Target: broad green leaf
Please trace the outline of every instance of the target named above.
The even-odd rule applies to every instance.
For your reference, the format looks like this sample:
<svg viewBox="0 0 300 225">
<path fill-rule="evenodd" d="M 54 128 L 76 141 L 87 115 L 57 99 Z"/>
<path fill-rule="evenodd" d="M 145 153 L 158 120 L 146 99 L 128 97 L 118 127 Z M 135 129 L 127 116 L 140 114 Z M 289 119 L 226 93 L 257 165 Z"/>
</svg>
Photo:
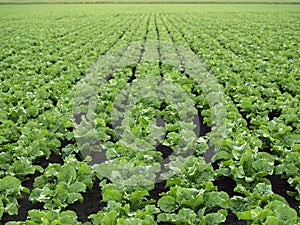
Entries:
<svg viewBox="0 0 300 225">
<path fill-rule="evenodd" d="M 127 219 L 120 218 L 122 219 L 118 219 L 116 225 L 143 225 L 143 221 L 141 219 L 137 218 L 125 218 Z"/>
<path fill-rule="evenodd" d="M 76 181 L 76 182 L 68 186 L 68 190 L 72 192 L 85 192 L 86 190 L 86 185 L 84 183 Z"/>
<path fill-rule="evenodd" d="M 80 201 L 84 200 L 83 199 L 82 195 L 79 193 L 68 193 L 67 196 L 68 196 L 67 203 L 70 204 L 71 204 L 79 200 Z"/>
<path fill-rule="evenodd" d="M 167 138 L 165 142 L 163 142 L 169 146 L 173 146 L 178 144 L 181 138 L 181 135 L 177 133 L 173 132 L 170 132 L 167 136 Z"/>
<path fill-rule="evenodd" d="M 292 223 L 296 222 L 297 218 L 297 212 L 292 208 L 291 208 L 287 205 L 282 204 L 277 207 L 276 206 L 275 212 L 279 219 L 284 222 L 286 221 L 290 221 L 288 222 Z"/>
<path fill-rule="evenodd" d="M 120 192 L 116 190 L 112 190 L 108 189 L 110 190 L 105 190 L 102 195 L 103 195 L 103 201 L 106 202 L 110 201 L 111 200 L 119 201 L 122 200 L 123 197 L 121 192 Z"/>
<path fill-rule="evenodd" d="M 191 225 L 196 224 L 196 221 L 197 215 L 193 210 L 186 208 L 182 208 L 184 209 L 180 209 L 177 216 L 178 218 L 177 220 L 182 222 L 183 223 L 189 224 Z"/>
<path fill-rule="evenodd" d="M 142 201 L 146 199 L 145 196 L 149 196 L 149 194 L 147 190 L 138 190 L 134 192 L 129 196 L 129 200 L 131 204 L 132 209 L 135 210 L 139 207 L 138 206 L 142 203 Z"/>
<path fill-rule="evenodd" d="M 16 194 L 20 191 L 21 187 L 21 181 L 18 179 L 14 177 L 10 176 L 7 176 L 0 180 L 0 193 L 15 194 Z"/>
<path fill-rule="evenodd" d="M 226 220 L 227 212 L 226 210 L 220 210 L 216 213 L 211 213 L 206 215 L 201 219 L 201 223 L 199 224 L 204 225 L 213 225 L 220 224 Z"/>
<path fill-rule="evenodd" d="M 59 171 L 58 175 L 57 173 L 58 182 L 64 181 L 65 182 L 68 184 L 70 184 L 76 180 L 76 171 L 74 167 L 68 164 L 67 165 L 63 165 Z"/>
<path fill-rule="evenodd" d="M 48 177 L 57 176 L 58 172 L 59 174 L 60 165 L 58 164 L 49 164 L 49 165 L 45 171 L 44 176 Z"/>
<path fill-rule="evenodd" d="M 177 215 L 173 213 L 172 214 L 166 213 L 163 213 L 159 214 L 157 218 L 157 222 L 176 222 L 177 220 Z"/>
<path fill-rule="evenodd" d="M 105 216 L 103 211 L 99 211 L 97 214 L 93 214 L 88 217 L 92 220 L 93 224 L 101 224 L 102 221 L 104 217 Z"/>
<path fill-rule="evenodd" d="M 18 213 L 18 207 L 17 203 L 11 202 L 12 203 L 8 203 L 5 208 L 5 212 L 6 212 L 10 215 L 17 215 Z"/>
<path fill-rule="evenodd" d="M 110 212 L 106 214 L 103 218 L 101 222 L 101 225 L 116 225 L 116 221 L 118 216 L 118 213 L 115 211 L 110 211 Z"/>
<path fill-rule="evenodd" d="M 268 216 L 265 222 L 266 225 L 281 225 L 282 224 L 282 220 L 281 222 L 276 216 Z"/>
<path fill-rule="evenodd" d="M 145 208 L 146 212 L 149 212 L 151 214 L 156 214 L 160 213 L 160 209 L 158 208 L 154 205 L 146 205 Z"/>
<path fill-rule="evenodd" d="M 77 219 L 77 214 L 73 211 L 68 210 L 68 211 L 61 212 L 61 213 L 58 219 L 59 219 L 62 224 L 78 224 Z"/>
<path fill-rule="evenodd" d="M 158 204 L 159 208 L 165 212 L 173 212 L 175 211 L 177 207 L 176 205 L 175 198 L 170 196 L 165 196 L 163 197 L 158 200 Z"/>
<path fill-rule="evenodd" d="M 230 206 L 230 202 L 229 197 L 227 193 L 222 191 L 222 192 L 213 191 L 211 192 L 206 194 L 205 192 L 204 196 L 204 200 L 206 204 L 206 205 L 211 206 L 219 206 L 223 208 L 228 208 Z"/>
</svg>

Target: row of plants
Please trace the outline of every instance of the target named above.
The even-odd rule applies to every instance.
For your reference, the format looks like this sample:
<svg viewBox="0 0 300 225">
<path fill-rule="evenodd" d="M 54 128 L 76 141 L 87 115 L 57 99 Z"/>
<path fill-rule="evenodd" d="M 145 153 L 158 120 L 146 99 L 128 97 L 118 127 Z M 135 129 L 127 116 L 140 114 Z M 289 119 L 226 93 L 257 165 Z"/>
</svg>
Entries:
<svg viewBox="0 0 300 225">
<path fill-rule="evenodd" d="M 226 48 L 226 39 L 214 30 L 215 27 L 206 22 L 200 24 L 203 28 L 202 30 L 198 23 L 196 27 L 188 21 L 195 18 L 190 15 L 186 15 L 184 19 L 178 17 L 177 22 L 184 20 L 186 21 L 179 27 L 173 18 L 165 20 L 171 29 L 175 29 L 176 34 L 175 23 L 181 35 L 173 37 L 177 42 L 184 40 L 190 43 L 190 48 L 198 54 L 202 54 L 203 59 L 209 66 L 213 72 L 224 86 L 224 90 L 228 95 L 227 105 L 231 103 L 230 109 L 227 114 L 230 126 L 239 125 L 238 130 L 231 129 L 230 137 L 223 142 L 221 149 L 217 154 L 215 158 L 219 165 L 217 172 L 220 176 L 229 176 L 237 182 L 238 186 L 241 184 L 246 191 L 249 187 L 252 191 L 261 181 L 271 183 L 263 177 L 273 174 L 279 174 L 287 178 L 289 183 L 295 187 L 295 192 L 289 194 L 299 200 L 299 191 L 297 161 L 299 157 L 299 149 L 298 113 L 292 114 L 290 113 L 288 117 L 296 120 L 288 124 L 281 118 L 288 118 L 284 114 L 284 107 L 294 108 L 298 108 L 298 94 L 294 97 L 288 92 L 281 92 L 275 83 L 270 83 L 263 77 L 269 77 L 266 79 L 272 79 L 272 75 L 263 73 L 264 71 L 253 67 L 253 61 L 249 62 L 249 58 L 255 60 L 257 59 L 251 55 L 251 51 L 247 49 L 248 45 L 243 46 L 243 51 L 247 52 L 247 61 L 242 59 L 242 56 L 236 54 L 239 44 L 231 40 L 231 48 Z M 235 31 L 241 33 L 242 29 L 236 30 L 238 24 L 230 24 L 225 28 L 223 23 L 223 29 L 234 34 Z M 246 217 L 255 223 L 260 216 L 256 214 L 257 215 Z M 250 38 L 245 32 L 238 36 L 238 41 L 250 41 L 249 40 L 243 40 L 243 34 L 247 35 L 247 39 Z M 241 219 L 245 219 L 244 214 L 236 212 L 236 215 Z M 283 111 L 280 115 L 273 117 L 272 112 Z M 256 210 L 249 208 L 245 213 L 253 212 Z M 258 43 L 253 43 L 257 48 L 261 48 Z M 243 70 L 236 70 L 239 66 L 243 66 Z M 265 48 L 265 55 L 271 50 Z M 236 36 L 231 35 L 226 37 L 231 39 Z M 223 43 L 221 45 L 218 40 L 222 38 Z M 219 52 L 216 54 L 210 54 L 215 51 Z M 277 67 L 276 62 L 272 66 Z M 256 73 L 256 79 L 252 76 Z M 190 33 L 186 30 L 194 31 Z M 275 46 L 272 41 L 271 46 Z M 273 62 L 268 62 L 271 66 Z M 236 115 L 232 114 L 235 110 Z M 286 205 L 283 200 L 282 204 Z M 231 25 L 234 30 L 231 30 Z M 295 159 L 293 162 L 291 158 Z"/>
<path fill-rule="evenodd" d="M 17 215 L 19 211 L 19 200 L 27 194 L 29 202 L 42 204 L 42 209 L 30 209 L 25 221 L 9 221 L 5 225 L 22 224 L 122 224 L 226 224 L 231 214 L 248 224 L 299 224 L 299 209 L 292 208 L 287 200 L 276 192 L 267 176 L 278 175 L 286 179 L 295 190 L 289 193 L 298 202 L 300 197 L 299 160 L 299 92 L 296 87 L 299 82 L 297 51 L 298 31 L 292 27 L 298 21 L 286 12 L 276 20 L 273 13 L 238 12 L 234 14 L 180 13 L 167 14 L 130 12 L 102 12 L 100 5 L 90 11 L 67 8 L 60 10 L 54 6 L 45 14 L 46 9 L 37 5 L 39 9 L 26 18 L 26 10 L 18 15 L 4 14 L 0 22 L 7 25 L 0 37 L 3 44 L 1 54 L 0 125 L 0 220 L 8 215 Z M 70 206 L 84 201 L 84 194 L 91 191 L 96 180 L 100 180 L 101 198 L 95 200 L 104 203 L 98 212 L 87 214 L 88 221 L 82 221 Z M 232 191 L 222 190 L 215 181 L 222 177 L 231 178 L 235 184 Z M 49 160 L 52 154 L 62 157 L 62 163 L 40 163 Z M 34 175 L 33 187 L 25 187 L 24 182 Z M 205 133 L 199 132 L 199 125 L 210 127 Z M 159 183 L 164 187 L 157 195 L 153 194 Z M 213 146 L 212 158 L 206 156 Z M 204 124 L 198 122 L 202 117 Z"/>
<path fill-rule="evenodd" d="M 102 25 L 105 20 L 101 18 L 95 23 L 100 24 L 101 33 L 98 29 L 90 29 L 94 26 L 89 19 L 81 21 L 78 25 L 75 21 L 66 20 L 64 24 L 58 23 L 56 28 L 52 22 L 47 25 L 48 18 L 44 18 L 43 27 L 35 28 L 36 22 L 30 18 L 19 25 L 18 20 L 12 20 L 9 28 L 18 30 L 14 38 L 8 34 L 12 31 L 7 28 L 7 33 L 3 34 L 3 64 L 1 64 L 1 112 L 0 129 L 1 163 L 0 167 L 1 187 L 1 218 L 5 212 L 10 215 L 18 214 L 18 199 L 22 197 L 22 192 L 31 193 L 29 189 L 22 186 L 22 182 L 26 181 L 29 175 L 40 174 L 51 180 L 58 172 L 61 165 L 49 165 L 46 169 L 39 165 L 41 160 L 48 160 L 51 154 L 58 154 L 65 158 L 72 153 L 76 153 L 76 145 L 65 145 L 65 143 L 74 143 L 73 127 L 72 100 L 74 95 L 73 90 L 77 81 L 81 79 L 89 65 L 95 60 L 97 55 L 109 50 L 113 46 L 128 42 L 128 37 L 120 38 L 132 24 L 122 21 L 122 19 L 111 15 L 120 25 L 114 30 Z M 37 201 L 44 202 L 36 196 L 47 193 L 53 197 L 48 203 L 63 208 L 76 201 L 83 200 L 79 192 L 86 191 L 86 186 L 90 186 L 94 183 L 89 183 L 76 181 L 69 191 L 74 190 L 74 194 L 70 193 L 69 197 L 64 196 L 67 191 L 61 193 L 63 187 L 71 185 L 62 179 L 48 187 L 41 182 L 39 186 L 36 186 L 29 199 L 33 202 Z M 61 173 L 74 172 L 76 165 L 66 162 Z M 102 43 L 97 39 L 91 40 L 86 38 L 88 34 L 100 38 L 112 36 L 107 42 Z M 92 178 L 88 178 L 85 170 L 92 170 L 87 164 L 83 163 L 87 168 L 81 168 L 83 179 L 87 179 L 92 182 Z M 20 35 L 24 36 L 19 42 L 11 43 L 11 41 Z M 13 45 L 14 52 L 6 54 L 6 50 L 11 49 Z M 72 22 L 70 30 L 65 29 L 67 24 Z M 78 33 L 82 34 L 82 39 L 75 38 Z M 55 202 L 54 197 L 63 198 Z M 131 33 L 135 30 L 138 24 L 136 24 Z M 46 176 L 48 170 L 52 171 Z M 52 34 L 47 36 L 48 31 Z M 95 51 L 90 53 L 91 48 Z M 136 15 L 138 19 L 141 15 Z M 45 209 L 50 208 L 45 205 Z"/>
</svg>

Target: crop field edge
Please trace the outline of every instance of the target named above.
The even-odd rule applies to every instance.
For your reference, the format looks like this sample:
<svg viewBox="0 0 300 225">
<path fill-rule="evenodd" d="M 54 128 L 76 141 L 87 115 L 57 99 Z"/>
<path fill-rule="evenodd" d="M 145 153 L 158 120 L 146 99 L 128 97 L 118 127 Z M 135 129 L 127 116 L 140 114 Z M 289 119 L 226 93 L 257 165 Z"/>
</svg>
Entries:
<svg viewBox="0 0 300 225">
<path fill-rule="evenodd" d="M 83 1 L 79 2 L 73 1 L 27 1 L 22 2 L 12 1 L 3 1 L 3 2 L 0 0 L 0 5 L 25 5 L 38 4 L 36 5 L 43 4 L 112 4 L 116 5 L 119 4 L 123 5 L 130 4 L 145 4 L 145 5 L 149 4 L 153 5 L 154 4 L 161 4 L 165 5 L 170 4 L 175 4 L 202 5 L 207 4 L 218 5 L 300 5 L 300 1 L 292 1 L 288 2 L 282 1 L 231 1 L 186 1 L 188 2 L 182 1 L 130 1 L 132 0 L 126 1 L 94 1 L 96 2 L 88 1 Z"/>
</svg>

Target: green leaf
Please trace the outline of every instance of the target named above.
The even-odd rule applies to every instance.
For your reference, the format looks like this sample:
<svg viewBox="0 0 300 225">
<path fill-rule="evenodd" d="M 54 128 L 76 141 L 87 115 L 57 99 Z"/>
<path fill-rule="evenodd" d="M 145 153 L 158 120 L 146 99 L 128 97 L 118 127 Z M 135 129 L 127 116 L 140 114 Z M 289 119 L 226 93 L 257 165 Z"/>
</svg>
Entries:
<svg viewBox="0 0 300 225">
<path fill-rule="evenodd" d="M 222 192 L 213 191 L 212 192 L 206 193 L 204 195 L 204 199 L 205 203 L 209 206 L 219 206 L 223 208 L 228 208 L 230 205 L 230 201 L 229 196 L 226 192 L 220 191 Z"/>
<path fill-rule="evenodd" d="M 114 211 L 111 211 L 105 215 L 102 220 L 101 225 L 116 225 L 116 220 L 118 216 L 118 212 Z"/>
<path fill-rule="evenodd" d="M 17 215 L 18 213 L 18 207 L 17 203 L 11 202 L 12 203 L 8 203 L 5 208 L 5 212 L 6 212 L 10 215 Z"/>
<path fill-rule="evenodd" d="M 258 213 L 254 211 L 250 210 L 242 212 L 237 212 L 236 214 L 239 219 L 242 220 L 254 220 L 258 215 Z"/>
<path fill-rule="evenodd" d="M 46 213 L 44 212 L 39 211 L 41 210 L 32 209 L 34 210 L 30 210 L 28 213 L 28 217 L 31 218 L 29 219 L 36 222 L 40 224 L 42 224 L 42 219 L 46 220 Z"/>
<path fill-rule="evenodd" d="M 253 167 L 256 171 L 261 172 L 265 172 L 267 174 L 271 174 L 274 168 L 274 158 L 269 154 L 264 152 L 260 152 L 256 154 L 255 159 L 253 163 Z"/>
<path fill-rule="evenodd" d="M 73 167 L 69 164 L 65 165 L 63 165 L 59 171 L 57 176 L 58 180 L 58 182 L 64 181 L 65 182 L 68 184 L 69 184 L 73 183 L 76 179 L 76 171 L 74 167 Z"/>
<path fill-rule="evenodd" d="M 100 140 L 105 141 L 106 141 L 110 139 L 110 136 L 106 134 L 106 129 L 103 127 L 98 127 L 97 129 L 98 135 Z"/>
<path fill-rule="evenodd" d="M 281 222 L 277 217 L 273 216 L 269 216 L 266 218 L 265 225 L 281 225 L 282 224 L 282 220 Z"/>
<path fill-rule="evenodd" d="M 149 212 L 151 214 L 156 214 L 160 213 L 160 209 L 158 208 L 154 205 L 146 205 L 145 208 L 146 212 Z"/>
<path fill-rule="evenodd" d="M 25 223 L 19 222 L 12 221 L 5 223 L 5 225 L 22 225 Z M 25 224 L 28 225 L 39 225 L 33 222 Z"/>
<path fill-rule="evenodd" d="M 178 144 L 181 139 L 181 135 L 177 133 L 173 132 L 169 132 L 171 133 L 168 133 L 167 138 L 164 142 L 164 144 L 166 144 L 168 146 L 173 146 Z"/>
<path fill-rule="evenodd" d="M 1 109 L 0 114 L 0 122 L 2 123 L 7 120 L 7 112 L 6 111 L 2 111 Z M 2 109 L 2 104 L 0 104 L 1 106 Z M 1 144 L 1 140 L 0 142 Z M 3 108 L 4 110 L 4 107 Z"/>
<path fill-rule="evenodd" d="M 254 193 L 257 193 L 262 196 L 265 196 L 273 194 L 272 187 L 270 184 L 262 183 L 258 183 L 253 190 Z"/>
<path fill-rule="evenodd" d="M 295 143 L 299 143 L 300 137 L 300 135 L 292 134 L 285 134 L 283 138 L 286 145 L 290 147 L 292 147 Z"/>
<path fill-rule="evenodd" d="M 62 122 L 62 126 L 63 124 L 64 128 L 68 129 L 66 128 L 72 128 L 74 125 L 72 121 L 63 119 Z"/>
<path fill-rule="evenodd" d="M 189 199 L 182 201 L 182 205 L 193 209 L 194 210 L 198 210 L 201 205 L 204 205 L 203 195 L 204 194 L 200 193 L 195 197 L 193 197 Z"/>
<path fill-rule="evenodd" d="M 36 106 L 32 106 L 27 109 L 27 113 L 32 117 L 34 117 L 38 116 L 39 112 L 38 108 Z"/>
<path fill-rule="evenodd" d="M 175 211 L 177 207 L 176 205 L 175 198 L 170 196 L 165 196 L 161 198 L 158 201 L 158 206 L 165 212 L 173 212 Z"/>
<path fill-rule="evenodd" d="M 68 186 L 68 190 L 70 190 L 72 192 L 85 192 L 86 190 L 86 185 L 84 183 L 76 181 L 76 182 Z"/>
<path fill-rule="evenodd" d="M 176 222 L 177 220 L 177 216 L 176 214 L 162 213 L 160 214 L 159 214 L 157 218 L 157 222 Z"/>
<path fill-rule="evenodd" d="M 109 200 L 121 201 L 123 197 L 122 193 L 116 190 L 105 190 L 102 195 L 103 195 L 103 201 L 106 202 L 111 201 Z"/>
<path fill-rule="evenodd" d="M 81 194 L 79 193 L 68 193 L 67 196 L 68 196 L 67 201 L 68 204 L 71 204 L 79 200 L 81 203 L 83 199 L 83 198 Z"/>
<path fill-rule="evenodd" d="M 0 220 L 2 218 L 3 214 L 5 211 L 4 210 L 4 206 L 1 199 L 0 200 Z"/>
<path fill-rule="evenodd" d="M 137 218 L 128 218 L 124 219 L 122 218 L 117 220 L 117 225 L 143 225 L 143 221 L 141 219 Z"/>
<path fill-rule="evenodd" d="M 129 200 L 131 204 L 131 208 L 134 210 L 136 210 L 142 202 L 142 201 L 146 199 L 145 196 L 149 196 L 149 194 L 147 190 L 138 190 L 134 192 L 129 196 Z"/>
<path fill-rule="evenodd" d="M 287 205 L 283 204 L 276 207 L 275 212 L 278 217 L 282 222 L 289 221 L 291 223 L 296 222 L 297 218 L 297 212 L 295 211 L 296 210 L 291 208 Z"/>
<path fill-rule="evenodd" d="M 4 137 L 0 135 L 0 144 L 6 143 L 8 140 Z"/>
<path fill-rule="evenodd" d="M 97 214 L 93 214 L 88 217 L 92 220 L 93 224 L 101 224 L 102 221 L 104 217 L 104 212 L 102 211 L 98 211 L 98 212 Z"/>
<path fill-rule="evenodd" d="M 193 210 L 186 208 L 182 208 L 184 209 L 180 209 L 177 216 L 178 218 L 177 220 L 183 223 L 192 225 L 196 224 L 196 221 L 197 215 Z"/>
<path fill-rule="evenodd" d="M 220 224 L 226 220 L 227 212 L 226 210 L 220 210 L 216 213 L 211 213 L 206 215 L 201 219 L 201 223 L 199 224 L 204 225 L 213 225 Z"/>
<path fill-rule="evenodd" d="M 0 180 L 0 193 L 4 193 L 2 192 L 9 194 L 15 194 L 19 192 L 21 188 L 21 181 L 18 179 L 14 177 L 11 176 L 7 176 Z"/>
<path fill-rule="evenodd" d="M 45 171 L 44 176 L 48 177 L 57 176 L 58 172 L 59 174 L 60 165 L 58 164 L 50 164 Z"/>
<path fill-rule="evenodd" d="M 66 210 L 68 211 L 61 212 L 60 216 L 58 216 L 58 218 L 62 225 L 63 224 L 78 224 L 77 219 L 77 215 L 74 211 Z"/>
<path fill-rule="evenodd" d="M 28 213 L 28 217 L 31 219 L 25 220 L 27 221 L 23 224 L 30 225 L 38 225 L 42 224 L 61 225 L 68 224 L 77 225 L 82 224 L 77 221 L 77 216 L 75 212 L 69 210 L 61 212 L 44 210 L 37 210 L 33 209 L 35 210 L 30 210 Z"/>
</svg>

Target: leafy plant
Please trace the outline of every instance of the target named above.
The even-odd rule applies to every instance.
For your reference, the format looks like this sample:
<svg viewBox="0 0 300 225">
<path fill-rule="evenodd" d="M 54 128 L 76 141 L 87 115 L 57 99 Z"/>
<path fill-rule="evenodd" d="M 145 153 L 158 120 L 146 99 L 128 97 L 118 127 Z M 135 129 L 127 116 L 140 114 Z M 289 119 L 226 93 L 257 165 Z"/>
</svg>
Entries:
<svg viewBox="0 0 300 225">
<path fill-rule="evenodd" d="M 10 215 L 17 215 L 18 213 L 18 209 L 19 205 L 17 199 L 22 197 L 22 193 L 21 192 L 29 193 L 28 189 L 21 186 L 21 181 L 14 177 L 10 176 L 6 176 L 2 179 L 0 179 L 0 219 L 1 219 L 4 213 L 8 213 Z"/>
<path fill-rule="evenodd" d="M 44 208 L 51 210 L 61 210 L 65 208 L 69 205 L 77 201 L 83 201 L 83 196 L 79 193 L 85 192 L 87 187 L 91 189 L 93 184 L 93 179 L 94 175 L 91 167 L 84 162 L 79 162 L 71 155 L 65 159 L 64 165 L 54 164 L 50 164 L 45 170 L 43 174 L 35 179 L 34 184 L 35 189 L 30 193 L 29 200 L 36 202 L 45 202 Z"/>
<path fill-rule="evenodd" d="M 70 210 L 61 212 L 52 211 L 44 210 L 37 210 L 33 209 L 35 210 L 30 210 L 28 213 L 28 218 L 26 221 L 22 222 L 7 222 L 6 225 L 47 225 L 52 224 L 61 225 L 72 224 L 77 225 L 84 224 L 82 223 L 77 221 L 77 216 L 75 212 Z M 91 223 L 84 223 L 85 225 L 89 225 Z"/>
</svg>

